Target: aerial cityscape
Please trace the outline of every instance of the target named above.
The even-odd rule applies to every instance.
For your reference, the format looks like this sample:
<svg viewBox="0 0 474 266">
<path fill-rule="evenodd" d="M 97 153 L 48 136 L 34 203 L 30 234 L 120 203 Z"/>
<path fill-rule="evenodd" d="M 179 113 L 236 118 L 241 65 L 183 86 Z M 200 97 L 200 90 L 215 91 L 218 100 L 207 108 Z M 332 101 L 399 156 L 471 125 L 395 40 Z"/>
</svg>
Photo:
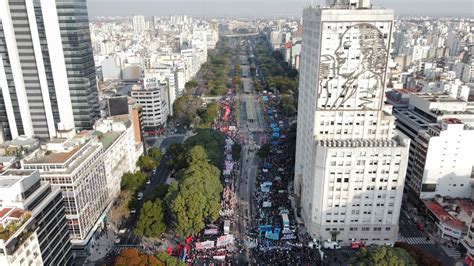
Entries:
<svg viewBox="0 0 474 266">
<path fill-rule="evenodd" d="M 376 0 L 251 1 L 43 0 L 0 0 L 0 265 L 362 265 L 474 266 L 474 2 L 464 0 L 419 2 Z"/>
</svg>

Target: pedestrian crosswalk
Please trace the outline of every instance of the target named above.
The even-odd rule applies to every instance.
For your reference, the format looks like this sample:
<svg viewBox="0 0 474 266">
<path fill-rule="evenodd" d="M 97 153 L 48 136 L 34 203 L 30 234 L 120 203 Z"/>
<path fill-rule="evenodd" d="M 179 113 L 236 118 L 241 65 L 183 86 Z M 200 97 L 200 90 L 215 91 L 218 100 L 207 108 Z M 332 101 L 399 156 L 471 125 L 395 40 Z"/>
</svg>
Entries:
<svg viewBox="0 0 474 266">
<path fill-rule="evenodd" d="M 108 254 L 113 256 L 114 257 L 120 254 L 120 252 L 124 249 L 131 248 L 135 248 L 138 246 L 132 245 L 119 245 L 121 246 L 114 245 L 111 249 Z"/>
<path fill-rule="evenodd" d="M 425 237 L 401 237 L 399 240 L 399 241 L 409 243 L 407 244 L 415 245 L 419 245 L 434 244 L 434 241 Z"/>
<path fill-rule="evenodd" d="M 451 257 L 455 259 L 460 259 L 461 257 L 461 253 L 457 250 L 456 249 L 451 247 L 447 247 L 443 245 L 441 247 L 449 257 Z"/>
</svg>

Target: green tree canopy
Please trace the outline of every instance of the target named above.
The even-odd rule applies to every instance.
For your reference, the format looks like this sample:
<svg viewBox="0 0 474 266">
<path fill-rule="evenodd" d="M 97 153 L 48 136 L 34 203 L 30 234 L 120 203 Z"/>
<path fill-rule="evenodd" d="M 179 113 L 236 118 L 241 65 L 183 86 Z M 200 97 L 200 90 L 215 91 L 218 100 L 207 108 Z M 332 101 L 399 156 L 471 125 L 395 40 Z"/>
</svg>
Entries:
<svg viewBox="0 0 474 266">
<path fill-rule="evenodd" d="M 442 263 L 434 256 L 424 251 L 418 247 L 409 244 L 404 242 L 396 242 L 394 246 L 395 247 L 401 248 L 407 251 L 416 261 L 419 266 L 442 266 Z"/>
<path fill-rule="evenodd" d="M 134 233 L 139 236 L 154 237 L 158 237 L 162 235 L 166 229 L 166 226 L 164 222 L 164 212 L 161 199 L 156 199 L 153 201 L 146 201 L 143 206 L 140 212 L 140 215 L 138 220 L 137 225 L 134 230 Z"/>
<path fill-rule="evenodd" d="M 148 150 L 148 154 L 155 162 L 159 163 L 161 160 L 163 156 L 161 149 L 154 147 L 153 147 Z M 156 167 L 158 167 L 157 165 Z"/>
<path fill-rule="evenodd" d="M 149 156 L 141 155 L 143 156 L 140 156 L 137 162 L 137 166 L 141 168 L 140 169 L 147 172 L 152 170 L 156 167 L 156 163 L 154 159 Z"/>
<path fill-rule="evenodd" d="M 164 183 L 165 184 L 160 184 L 152 190 L 150 194 L 148 196 L 149 199 L 164 199 L 166 195 L 168 192 L 169 185 Z"/>
<path fill-rule="evenodd" d="M 168 157 L 169 155 L 168 165 L 174 169 L 177 170 L 184 168 L 186 165 L 185 166 L 184 154 L 185 154 L 183 145 L 179 143 L 173 143 L 175 144 L 171 144 L 168 148 L 167 151 Z"/>
<path fill-rule="evenodd" d="M 184 143 L 183 149 L 184 151 L 189 150 L 198 145 L 204 147 L 207 156 L 211 163 L 215 166 L 219 166 L 222 152 L 221 153 L 224 142 L 224 137 L 218 132 L 212 129 L 203 129 L 198 131 L 198 134 L 187 139 Z"/>
<path fill-rule="evenodd" d="M 413 266 L 417 265 L 416 261 L 404 249 L 399 248 L 395 248 L 388 246 L 374 246 L 376 247 L 362 248 L 354 255 L 350 259 L 350 265 L 364 266 L 368 265 L 379 266 L 390 266 L 394 265 L 399 266 Z"/>
<path fill-rule="evenodd" d="M 147 178 L 146 174 L 142 172 L 131 173 L 127 172 L 122 176 L 121 185 L 122 189 L 124 189 L 130 191 L 131 193 L 135 193 L 136 192 L 145 185 Z"/>
<path fill-rule="evenodd" d="M 194 88 L 198 86 L 198 82 L 194 80 L 191 80 L 185 83 L 185 89 L 188 90 Z"/>
<path fill-rule="evenodd" d="M 212 123 L 219 113 L 219 106 L 217 102 L 210 102 L 212 103 L 208 103 L 206 107 L 199 110 L 198 109 L 198 114 L 201 119 L 202 126 L 204 126 L 204 128 L 210 128 Z"/>
<path fill-rule="evenodd" d="M 170 203 L 170 210 L 172 214 L 176 231 L 180 236 L 186 236 L 194 234 L 198 232 L 204 228 L 206 219 L 214 221 L 218 218 L 220 207 L 220 194 L 222 191 L 222 185 L 220 181 L 220 172 L 218 168 L 208 163 L 206 153 L 203 147 L 198 145 L 192 148 L 186 155 L 187 167 L 181 170 L 178 174 L 179 183 L 170 186 L 168 192 L 167 199 Z"/>
<path fill-rule="evenodd" d="M 233 160 L 237 161 L 238 160 L 240 159 L 241 149 L 242 151 L 241 145 L 238 143 L 234 143 L 232 146 L 232 154 Z"/>
<path fill-rule="evenodd" d="M 156 256 L 159 260 L 164 262 L 166 266 L 185 266 L 186 264 L 186 263 L 179 260 L 178 258 L 170 256 L 165 252 L 159 252 L 161 253 L 156 254 Z"/>
</svg>

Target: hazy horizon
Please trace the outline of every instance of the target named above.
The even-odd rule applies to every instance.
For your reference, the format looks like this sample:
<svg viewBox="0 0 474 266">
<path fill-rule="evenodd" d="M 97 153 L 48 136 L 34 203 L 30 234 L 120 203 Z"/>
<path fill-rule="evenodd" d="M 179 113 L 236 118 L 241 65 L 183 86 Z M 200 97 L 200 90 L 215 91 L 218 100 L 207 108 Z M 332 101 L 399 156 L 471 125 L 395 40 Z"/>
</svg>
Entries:
<svg viewBox="0 0 474 266">
<path fill-rule="evenodd" d="M 294 1 L 283 0 L 172 0 L 87 0 L 89 13 L 89 17 L 104 16 L 129 16 L 135 14 L 139 14 L 147 16 L 164 16 L 176 14 L 183 14 L 198 17 L 290 17 L 302 16 L 302 9 L 311 3 L 320 4 L 326 2 L 323 0 L 292 0 Z M 409 0 L 371 0 L 373 6 L 380 6 L 394 9 L 397 16 L 412 16 L 451 17 L 474 17 L 474 1 L 470 0 L 453 0 L 449 1 L 443 0 L 421 0 L 417 1 Z"/>
</svg>

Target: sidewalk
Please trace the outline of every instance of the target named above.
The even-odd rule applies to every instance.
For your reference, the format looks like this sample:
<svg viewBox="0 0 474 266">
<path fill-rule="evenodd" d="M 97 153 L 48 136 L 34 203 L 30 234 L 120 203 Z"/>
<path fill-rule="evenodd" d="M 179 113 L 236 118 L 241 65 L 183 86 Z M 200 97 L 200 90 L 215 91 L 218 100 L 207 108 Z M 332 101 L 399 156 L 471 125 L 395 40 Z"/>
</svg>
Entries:
<svg viewBox="0 0 474 266">
<path fill-rule="evenodd" d="M 104 259 L 107 254 L 112 248 L 114 244 L 114 242 L 116 238 L 116 234 L 115 232 L 112 228 L 108 227 L 107 231 L 105 231 L 101 234 L 99 234 L 99 237 L 90 241 L 93 243 L 91 247 L 90 254 L 86 260 L 84 265 L 95 265 L 94 261 L 98 261 Z"/>
</svg>

